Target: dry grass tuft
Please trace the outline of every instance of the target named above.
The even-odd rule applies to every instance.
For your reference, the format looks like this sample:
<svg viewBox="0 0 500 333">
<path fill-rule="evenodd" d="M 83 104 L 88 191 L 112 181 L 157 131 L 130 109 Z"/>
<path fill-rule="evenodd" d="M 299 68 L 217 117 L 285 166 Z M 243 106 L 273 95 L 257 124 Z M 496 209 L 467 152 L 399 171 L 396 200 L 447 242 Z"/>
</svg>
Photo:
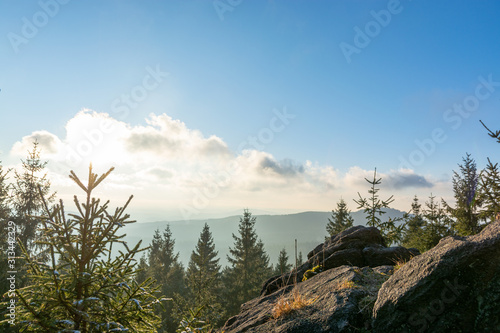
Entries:
<svg viewBox="0 0 500 333">
<path fill-rule="evenodd" d="M 349 289 L 358 288 L 358 286 L 355 282 L 347 280 L 342 281 L 344 282 L 338 284 L 336 288 L 336 289 L 340 291 L 341 290 Z"/>
<path fill-rule="evenodd" d="M 398 259 L 394 261 L 394 264 L 393 273 L 400 269 L 400 268 L 406 264 L 409 260 L 405 260 L 401 258 L 398 258 Z"/>
<path fill-rule="evenodd" d="M 310 305 L 315 302 L 317 298 L 307 298 L 302 295 L 295 289 L 291 292 L 291 296 L 287 297 L 285 295 L 281 295 L 276 302 L 271 312 L 271 316 L 275 319 L 277 319 L 290 314 L 295 311 L 303 308 Z"/>
</svg>

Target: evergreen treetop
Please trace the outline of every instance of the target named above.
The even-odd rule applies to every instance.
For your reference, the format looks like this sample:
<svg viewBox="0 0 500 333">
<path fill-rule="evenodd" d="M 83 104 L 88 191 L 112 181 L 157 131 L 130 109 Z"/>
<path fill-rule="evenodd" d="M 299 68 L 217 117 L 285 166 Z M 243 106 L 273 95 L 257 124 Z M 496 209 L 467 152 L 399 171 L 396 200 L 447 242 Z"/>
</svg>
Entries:
<svg viewBox="0 0 500 333">
<path fill-rule="evenodd" d="M 161 319 L 161 323 L 158 332 L 175 333 L 182 317 L 183 297 L 186 293 L 185 282 L 185 274 L 183 265 L 179 261 L 179 253 L 175 253 L 175 241 L 168 223 L 162 233 L 158 228 L 154 233 L 153 238 L 148 251 L 148 266 L 149 270 L 147 276 L 154 279 L 160 286 L 161 294 L 174 301 L 165 304 L 164 308 L 155 307 L 155 312 Z"/>
<path fill-rule="evenodd" d="M 486 167 L 480 175 L 480 186 L 479 186 L 481 202 L 484 209 L 480 212 L 480 218 L 488 222 L 495 220 L 495 219 L 500 212 L 500 172 L 498 168 L 498 163 L 493 164 L 488 157 L 488 163 Z"/>
<path fill-rule="evenodd" d="M 209 226 L 206 222 L 197 243 L 195 250 L 192 252 L 186 275 L 187 285 L 190 292 L 190 297 L 188 304 L 191 311 L 196 311 L 198 319 L 202 318 L 205 323 L 210 327 L 224 324 L 220 321 L 224 318 L 224 312 L 220 296 L 222 288 L 221 279 L 221 267 L 219 264 L 218 252 L 215 250 L 215 246 Z"/>
<path fill-rule="evenodd" d="M 221 266 L 219 264 L 218 252 L 215 249 L 215 245 L 213 239 L 212 234 L 209 227 L 206 222 L 198 240 L 195 250 L 192 252 L 189 266 L 188 268 L 188 272 L 196 272 L 202 269 L 211 274 L 219 274 Z"/>
<path fill-rule="evenodd" d="M 4 170 L 0 160 L 0 221 L 4 221 L 8 219 L 10 214 L 9 201 L 9 186 L 7 183 L 8 175 L 10 171 L 11 170 Z"/>
<path fill-rule="evenodd" d="M 38 217 L 44 212 L 43 201 L 50 203 L 54 201 L 56 193 L 50 194 L 50 182 L 47 178 L 47 173 L 42 174 L 48 162 L 42 162 L 40 158 L 39 142 L 34 141 L 32 150 L 28 152 L 27 160 L 21 160 L 22 164 L 22 173 L 14 172 L 14 182 L 11 189 L 12 203 L 12 207 L 20 240 L 22 244 L 31 255 L 38 253 L 42 251 L 43 246 L 35 246 L 35 239 L 41 237 L 38 231 L 40 220 Z"/>
<path fill-rule="evenodd" d="M 125 211 L 133 196 L 129 198 L 123 207 L 116 208 L 114 212 L 110 212 L 109 201 L 102 203 L 100 199 L 92 197 L 93 190 L 112 172 L 113 168 L 101 176 L 95 174 L 90 165 L 88 182 L 85 186 L 72 170 L 70 177 L 86 194 L 83 203 L 75 195 L 74 199 L 76 213 L 67 215 L 62 200 L 51 209 L 41 193 L 44 212 L 41 221 L 43 238 L 39 242 L 48 247 L 49 259 L 47 264 L 33 259 L 23 247 L 23 257 L 28 262 L 31 284 L 16 291 L 19 302 L 16 315 L 19 329 L 35 332 L 111 332 L 119 329 L 140 332 L 152 332 L 159 320 L 153 312 L 153 305 L 159 302 L 156 293 L 157 288 L 150 279 L 139 284 L 135 280 L 137 265 L 134 257 L 141 251 L 140 242 L 131 249 L 122 239 L 125 235 L 119 232 L 124 225 L 134 222 Z M 111 251 L 113 244 L 122 244 L 125 248 L 118 251 L 118 255 L 112 260 Z"/>
<path fill-rule="evenodd" d="M 283 248 L 280 252 L 278 256 L 278 261 L 275 268 L 274 272 L 274 276 L 275 275 L 283 274 L 288 272 L 292 269 L 293 265 L 288 262 L 289 258 L 287 252 L 285 248 Z"/>
<path fill-rule="evenodd" d="M 156 229 L 148 251 L 149 254 L 148 259 L 150 268 L 151 268 L 153 277 L 159 281 L 166 276 L 173 265 L 178 262 L 179 254 L 174 252 L 175 240 L 172 236 L 169 223 L 161 234 L 160 229 Z"/>
<path fill-rule="evenodd" d="M 233 234 L 234 243 L 234 247 L 229 249 L 230 255 L 226 256 L 231 266 L 225 271 L 226 283 L 229 287 L 227 291 L 228 310 L 229 314 L 235 314 L 238 310 L 240 305 L 254 297 L 258 296 L 262 284 L 272 273 L 272 267 L 269 266 L 269 258 L 265 251 L 263 242 L 258 239 L 255 229 L 256 218 L 246 209 L 239 223 L 239 236 Z"/>
<path fill-rule="evenodd" d="M 341 198 L 337 205 L 336 210 L 332 210 L 332 216 L 327 220 L 329 221 L 326 227 L 327 232 L 331 237 L 353 226 L 354 220 L 349 211 L 346 202 Z"/>
<path fill-rule="evenodd" d="M 389 206 L 394 200 L 392 194 L 387 200 L 381 200 L 377 194 L 379 190 L 376 186 L 381 184 L 381 178 L 377 178 L 376 173 L 376 169 L 375 167 L 373 180 L 365 179 L 372 187 L 367 191 L 371 196 L 368 198 L 362 198 L 358 191 L 359 200 L 353 199 L 358 205 L 358 209 L 363 209 L 366 216 L 368 226 L 375 227 L 379 229 L 382 235 L 389 245 L 400 242 L 403 236 L 403 231 L 405 227 L 404 223 L 396 224 L 396 222 L 400 222 L 404 219 L 399 218 L 393 219 L 390 218 L 386 221 L 382 222 L 381 217 L 384 213 L 383 208 L 389 208 Z"/>
<path fill-rule="evenodd" d="M 407 215 L 406 220 L 406 226 L 404 231 L 404 235 L 402 239 L 402 245 L 409 248 L 413 247 L 415 248 L 419 248 L 419 246 L 415 245 L 415 238 L 418 238 L 417 233 L 418 235 L 425 223 L 422 214 L 422 206 L 419 202 L 418 198 L 415 194 L 411 207 L 410 214 Z"/>
<path fill-rule="evenodd" d="M 407 221 L 402 243 L 404 247 L 412 248 L 410 247 L 417 248 L 420 252 L 424 252 L 437 245 L 441 238 L 453 234 L 451 219 L 448 216 L 444 210 L 435 199 L 436 197 L 431 194 L 426 202 L 423 209 L 416 196 L 412 204 L 412 210 L 413 214 L 406 217 Z"/>
<path fill-rule="evenodd" d="M 478 190 L 479 176 L 474 159 L 467 153 L 463 159 L 463 164 L 459 164 L 459 172 L 454 171 L 452 181 L 455 200 L 455 208 L 452 207 L 443 200 L 443 205 L 451 216 L 455 219 L 454 228 L 460 236 L 464 236 L 478 233 L 481 229 L 479 213 L 477 209 L 481 206 L 481 197 Z"/>
<path fill-rule="evenodd" d="M 374 173 L 373 180 L 365 179 L 372 187 L 367 191 L 371 196 L 368 198 L 362 198 L 358 191 L 359 200 L 353 199 L 359 205 L 358 209 L 363 209 L 366 216 L 367 221 L 367 225 L 373 227 L 379 227 L 381 223 L 380 215 L 381 216 L 386 213 L 381 209 L 390 207 L 389 206 L 394 200 L 392 194 L 387 200 L 381 200 L 377 194 L 380 189 L 375 186 L 382 184 L 381 183 L 381 178 L 377 179 L 376 174 L 376 167 Z"/>
<path fill-rule="evenodd" d="M 488 222 L 500 218 L 500 176 L 498 168 L 498 163 L 492 163 L 488 157 L 488 164 L 482 175 L 480 180 L 481 186 L 480 188 L 481 192 L 481 197 L 485 206 L 485 210 L 479 215 Z M 481 121 L 480 121 L 487 131 L 489 136 L 495 139 L 500 143 L 500 130 L 493 132 Z"/>
</svg>

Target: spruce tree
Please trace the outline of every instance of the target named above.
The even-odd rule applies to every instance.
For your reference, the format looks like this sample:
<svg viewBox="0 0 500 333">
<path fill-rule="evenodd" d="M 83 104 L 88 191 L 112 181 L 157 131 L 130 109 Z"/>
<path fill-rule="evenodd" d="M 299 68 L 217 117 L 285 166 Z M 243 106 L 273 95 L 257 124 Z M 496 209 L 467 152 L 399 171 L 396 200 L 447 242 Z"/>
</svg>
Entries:
<svg viewBox="0 0 500 333">
<path fill-rule="evenodd" d="M 243 217 L 240 218 L 239 227 L 239 236 L 233 234 L 234 243 L 234 247 L 229 249 L 230 255 L 227 256 L 230 266 L 225 275 L 227 288 L 227 293 L 226 297 L 228 314 L 233 315 L 237 313 L 241 304 L 259 295 L 262 284 L 272 273 L 272 269 L 269 265 L 269 258 L 264 249 L 264 244 L 258 239 L 255 228 L 256 219 L 248 210 L 244 210 Z"/>
<path fill-rule="evenodd" d="M 9 184 L 7 184 L 8 174 L 10 170 L 4 170 L 0 161 L 0 226 L 1 230 L 0 235 L 0 256 L 5 255 L 7 246 L 8 222 L 11 217 L 11 212 L 9 202 Z"/>
<path fill-rule="evenodd" d="M 4 170 L 0 160 L 0 221 L 4 221 L 9 219 L 11 213 L 9 205 L 9 186 L 7 183 L 8 175 L 11 170 Z M 4 235 L 4 233 L 1 234 Z"/>
<path fill-rule="evenodd" d="M 417 248 L 420 252 L 424 252 L 435 246 L 442 238 L 453 234 L 452 225 L 452 220 L 446 213 L 445 209 L 443 209 L 435 199 L 435 197 L 431 194 L 425 204 L 426 207 L 422 208 L 416 196 L 412 204 L 412 210 L 413 214 L 407 217 L 407 226 L 405 230 L 402 246 Z"/>
<path fill-rule="evenodd" d="M 304 263 L 303 258 L 302 252 L 300 251 L 298 255 L 297 262 L 297 267 L 301 266 Z"/>
<path fill-rule="evenodd" d="M 439 205 L 434 196 L 431 194 L 428 201 L 425 204 L 426 207 L 423 211 L 422 216 L 425 222 L 423 228 L 423 232 L 420 238 L 420 246 L 416 247 L 422 252 L 426 251 L 437 245 L 442 238 L 448 236 L 453 235 L 454 231 L 452 226 L 453 222 L 449 215 L 447 214 L 445 209 Z"/>
<path fill-rule="evenodd" d="M 23 248 L 23 257 L 28 262 L 31 284 L 16 291 L 18 302 L 16 309 L 16 322 L 20 331 L 41 332 L 106 332 L 127 330 L 137 332 L 153 332 L 159 320 L 153 312 L 153 305 L 160 302 L 156 295 L 156 288 L 150 279 L 140 284 L 134 280 L 137 269 L 135 257 L 140 251 L 140 242 L 131 249 L 122 239 L 125 235 L 120 233 L 122 227 L 133 222 L 125 211 L 131 200 L 132 195 L 122 207 L 116 208 L 113 213 L 109 208 L 109 201 L 104 202 L 91 196 L 96 187 L 112 172 L 113 168 L 101 176 L 94 174 L 91 165 L 86 186 L 71 170 L 70 178 L 86 193 L 83 203 L 77 196 L 74 197 L 75 213 L 67 214 L 62 200 L 51 209 L 43 196 L 43 189 L 40 189 L 44 213 L 41 219 L 41 233 L 43 237 L 38 242 L 46 246 L 49 256 L 47 263 L 36 260 Z M 113 246 L 119 251 L 117 256 L 113 258 L 110 252 Z M 117 248 L 121 243 L 122 249 Z"/>
<path fill-rule="evenodd" d="M 454 228 L 459 236 L 464 236 L 476 234 L 481 230 L 480 219 L 478 209 L 481 205 L 481 196 L 477 195 L 478 189 L 479 176 L 474 159 L 467 153 L 465 158 L 463 158 L 463 164 L 459 165 L 460 174 L 455 171 L 452 180 L 455 202 L 454 208 L 449 205 L 443 200 L 443 204 L 447 211 L 454 219 Z"/>
<path fill-rule="evenodd" d="M 40 151 L 37 140 L 33 144 L 33 149 L 29 151 L 26 160 L 22 160 L 22 173 L 14 172 L 14 183 L 12 187 L 12 203 L 15 216 L 14 218 L 18 231 L 19 238 L 24 248 L 32 255 L 39 255 L 43 249 L 40 244 L 34 241 L 41 236 L 38 230 L 40 220 L 39 216 L 43 213 L 43 206 L 42 195 L 47 203 L 53 203 L 56 193 L 50 194 L 50 183 L 47 177 L 47 173 L 42 174 L 48 162 L 42 162 L 40 158 Z"/>
<path fill-rule="evenodd" d="M 500 176 L 498 168 L 498 163 L 493 164 L 488 157 L 488 164 L 481 177 L 481 197 L 483 201 L 485 209 L 481 214 L 481 216 L 485 221 L 490 222 L 496 219 L 500 218 Z M 487 131 L 489 136 L 497 140 L 497 143 L 500 143 L 500 130 L 493 132 L 481 121 L 480 121 Z"/>
<path fill-rule="evenodd" d="M 147 260 L 144 254 L 142 255 L 139 261 L 138 268 L 136 276 L 136 281 L 139 283 L 141 283 L 147 280 L 148 276 L 149 267 L 147 263 Z"/>
<path fill-rule="evenodd" d="M 404 247 L 411 248 L 420 248 L 420 241 L 422 236 L 423 228 L 425 224 L 425 221 L 422 215 L 422 208 L 416 195 L 415 194 L 411 207 L 410 213 L 406 217 L 406 222 L 405 229 L 403 233 L 402 244 Z"/>
<path fill-rule="evenodd" d="M 167 224 L 162 234 L 158 229 L 156 230 L 148 252 L 148 260 L 149 272 L 148 276 L 153 278 L 160 286 L 161 293 L 174 301 L 166 304 L 164 308 L 157 308 L 156 312 L 161 318 L 160 333 L 165 332 L 172 333 L 176 332 L 176 330 L 182 317 L 182 309 L 183 299 L 182 295 L 185 295 L 186 291 L 184 280 L 184 269 L 182 265 L 179 261 L 179 253 L 174 252 L 175 242 L 170 229 L 170 225 Z"/>
<path fill-rule="evenodd" d="M 272 275 L 276 275 L 283 274 L 290 271 L 291 270 L 293 266 L 288 262 L 289 258 L 287 252 L 285 248 L 283 248 L 280 252 L 278 257 L 278 261 L 274 269 L 274 274 Z"/>
<path fill-rule="evenodd" d="M 350 212 L 347 207 L 347 205 L 343 199 L 339 199 L 341 200 L 337 204 L 337 209 L 332 211 L 332 216 L 327 220 L 329 221 L 326 227 L 327 232 L 331 237 L 353 226 L 354 220 L 350 214 Z"/>
<path fill-rule="evenodd" d="M 387 221 L 382 222 L 381 217 L 384 213 L 383 208 L 389 208 L 389 206 L 394 200 L 392 194 L 387 200 L 381 200 L 377 194 L 379 190 L 376 186 L 381 184 L 381 178 L 376 178 L 376 169 L 375 167 L 373 180 L 365 179 L 372 187 L 367 191 L 371 196 L 368 198 L 362 198 L 358 191 L 359 200 L 353 199 L 358 205 L 358 209 L 363 209 L 366 216 L 368 226 L 374 227 L 378 228 L 388 245 L 400 242 L 403 235 L 403 231 L 405 226 L 404 223 L 396 224 L 396 222 L 401 222 L 402 219 L 398 218 L 394 219 L 389 218 Z"/>
<path fill-rule="evenodd" d="M 218 252 L 215 250 L 215 246 L 209 226 L 206 222 L 197 243 L 195 250 L 192 252 L 186 275 L 187 284 L 189 291 L 190 298 L 188 302 L 190 309 L 198 312 L 199 319 L 203 319 L 210 327 L 216 327 L 222 324 L 222 320 L 225 316 L 223 312 L 221 297 L 222 286 L 221 277 L 221 267 L 219 264 Z"/>
<path fill-rule="evenodd" d="M 493 164 L 488 157 L 488 163 L 486 167 L 480 175 L 480 184 L 479 188 L 480 192 L 480 196 L 483 210 L 479 214 L 481 219 L 482 219 L 488 223 L 495 220 L 495 219 L 500 212 L 500 172 L 498 168 L 498 163 Z"/>
</svg>

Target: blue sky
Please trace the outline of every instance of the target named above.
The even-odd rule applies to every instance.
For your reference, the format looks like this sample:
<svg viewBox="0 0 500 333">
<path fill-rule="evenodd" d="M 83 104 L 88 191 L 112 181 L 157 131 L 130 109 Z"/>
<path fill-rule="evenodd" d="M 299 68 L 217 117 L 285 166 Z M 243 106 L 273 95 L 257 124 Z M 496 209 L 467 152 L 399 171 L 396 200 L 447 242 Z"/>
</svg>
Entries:
<svg viewBox="0 0 500 333">
<path fill-rule="evenodd" d="M 480 118 L 493 129 L 500 129 L 499 10 L 498 1 L 301 1 L 78 1 L 58 0 L 25 1 L 1 0 L 0 5 L 0 112 L 3 125 L 0 146 L 3 166 L 16 168 L 35 137 L 40 141 L 54 188 L 64 199 L 77 190 L 65 178 L 71 168 L 82 173 L 90 160 L 101 173 L 114 164 L 116 170 L 104 194 L 122 201 L 124 192 L 137 195 L 132 209 L 140 220 L 221 216 L 244 207 L 276 213 L 309 210 L 330 210 L 341 196 L 348 199 L 351 210 L 356 208 L 351 199 L 368 190 L 363 179 L 377 169 L 385 186 L 381 196 L 395 194 L 394 208 L 407 210 L 414 193 L 424 200 L 430 193 L 451 200 L 451 175 L 468 151 L 482 169 L 488 156 L 497 162 L 498 148 L 479 122 Z M 224 183 L 222 174 L 234 163 L 240 166 Z M 70 163 L 67 156 L 79 148 L 85 152 Z M 105 123 L 114 129 L 102 130 Z"/>
</svg>

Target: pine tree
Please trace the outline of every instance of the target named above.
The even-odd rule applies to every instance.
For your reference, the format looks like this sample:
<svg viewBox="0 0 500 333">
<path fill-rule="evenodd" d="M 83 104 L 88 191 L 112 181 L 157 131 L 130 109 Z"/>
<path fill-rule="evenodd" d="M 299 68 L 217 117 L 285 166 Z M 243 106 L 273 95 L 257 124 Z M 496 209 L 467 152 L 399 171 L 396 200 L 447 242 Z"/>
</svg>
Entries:
<svg viewBox="0 0 500 333">
<path fill-rule="evenodd" d="M 11 170 L 4 170 L 0 160 L 0 221 L 4 221 L 9 219 L 10 217 L 9 196 L 8 191 L 9 193 L 9 186 L 7 183 L 8 175 L 10 171 Z"/>
<path fill-rule="evenodd" d="M 329 221 L 326 227 L 327 232 L 331 237 L 353 226 L 354 220 L 349 211 L 347 205 L 342 198 L 337 204 L 337 209 L 332 211 L 332 216 L 327 220 Z"/>
<path fill-rule="evenodd" d="M 287 254 L 287 252 L 285 248 L 283 248 L 280 252 L 278 257 L 278 261 L 274 269 L 274 271 L 273 275 L 276 275 L 283 274 L 290 271 L 291 270 L 293 266 L 288 262 L 289 258 Z"/>
<path fill-rule="evenodd" d="M 483 201 L 485 209 L 480 215 L 485 221 L 490 222 L 500 217 L 500 176 L 498 168 L 498 163 L 493 164 L 488 157 L 488 164 L 481 177 L 481 198 Z M 497 140 L 497 143 L 500 143 L 500 131 L 492 131 L 481 121 L 480 121 L 487 131 L 489 136 Z"/>
<path fill-rule="evenodd" d="M 301 266 L 304 263 L 303 258 L 302 252 L 300 251 L 298 255 L 297 262 L 297 267 Z"/>
<path fill-rule="evenodd" d="M 424 231 L 421 237 L 419 250 L 422 252 L 426 251 L 437 245 L 442 238 L 448 236 L 455 234 L 452 227 L 453 220 L 447 214 L 445 209 L 436 202 L 435 197 L 431 194 L 428 201 L 425 203 L 426 207 L 423 211 L 423 218 L 425 222 L 423 229 Z"/>
<path fill-rule="evenodd" d="M 422 235 L 422 231 L 425 224 L 425 221 L 422 215 L 422 208 L 416 195 L 415 194 L 411 207 L 410 213 L 406 217 L 406 223 L 404 233 L 402 240 L 402 246 L 409 248 L 419 248 Z"/>
<path fill-rule="evenodd" d="M 498 163 L 493 164 L 488 157 L 488 163 L 486 167 L 480 175 L 480 187 L 479 185 L 480 192 L 480 196 L 482 204 L 483 209 L 480 213 L 480 218 L 488 223 L 495 220 L 495 219 L 500 212 L 500 172 L 498 168 Z"/>
<path fill-rule="evenodd" d="M 477 208 L 481 206 L 480 196 L 476 195 L 478 187 L 479 177 L 474 159 L 473 160 L 467 152 L 462 165 L 459 164 L 460 174 L 455 171 L 452 179 L 455 201 L 455 209 L 443 201 L 443 204 L 450 215 L 455 219 L 454 228 L 458 235 L 464 236 L 476 234 L 481 230 L 479 215 Z"/>
<path fill-rule="evenodd" d="M 147 263 L 147 260 L 144 254 L 142 255 L 139 261 L 138 268 L 136 276 L 136 280 L 139 284 L 147 280 L 148 276 L 149 267 Z"/>
<path fill-rule="evenodd" d="M 128 199 L 124 206 L 115 209 L 114 213 L 109 210 L 109 200 L 103 203 L 98 199 L 92 197 L 93 190 L 112 172 L 113 168 L 99 177 L 90 166 L 87 186 L 71 171 L 70 177 L 86 194 L 83 204 L 75 195 L 75 213 L 67 215 L 62 200 L 51 209 L 43 198 L 44 215 L 41 220 L 43 243 L 48 248 L 49 259 L 46 263 L 35 260 L 23 247 L 23 255 L 29 266 L 29 272 L 32 284 L 15 291 L 19 301 L 16 308 L 16 320 L 20 331 L 41 332 L 105 332 L 123 330 L 138 332 L 152 332 L 159 320 L 153 313 L 153 304 L 160 302 L 155 295 L 157 289 L 150 279 L 138 285 L 135 279 L 137 265 L 134 257 L 141 251 L 140 242 L 131 249 L 122 239 L 126 235 L 118 233 L 124 225 L 135 222 L 129 219 L 129 215 L 124 213 L 132 198 Z M 124 247 L 114 259 L 110 256 L 112 247 L 120 244 Z"/>
<path fill-rule="evenodd" d="M 366 216 L 368 226 L 375 227 L 379 229 L 382 235 L 388 244 L 389 245 L 400 242 L 403 234 L 404 227 L 405 227 L 403 222 L 396 226 L 396 222 L 400 222 L 402 219 L 398 218 L 394 219 L 389 218 L 386 222 L 382 222 L 380 217 L 384 214 L 383 208 L 389 208 L 389 206 L 394 200 L 392 194 L 388 199 L 384 200 L 379 199 L 378 193 L 379 189 L 375 186 L 381 184 L 381 178 L 376 178 L 376 169 L 375 167 L 373 180 L 365 179 L 372 187 L 367 192 L 372 196 L 368 198 L 362 198 L 358 191 L 359 200 L 353 199 L 359 205 L 357 209 L 363 209 Z"/>
<path fill-rule="evenodd" d="M 230 255 L 227 256 L 230 266 L 225 275 L 227 288 L 227 293 L 226 297 L 228 314 L 233 315 L 237 313 L 241 304 L 259 295 L 262 284 L 272 273 L 272 269 L 269 265 L 269 258 L 265 251 L 262 241 L 258 240 L 255 228 L 256 218 L 252 216 L 248 210 L 244 210 L 244 214 L 239 223 L 239 236 L 233 235 L 234 243 L 234 247 L 229 249 Z"/>
<path fill-rule="evenodd" d="M 417 248 L 420 252 L 424 252 L 435 246 L 440 240 L 442 238 L 453 234 L 451 218 L 447 215 L 445 210 L 436 202 L 435 197 L 431 194 L 428 201 L 425 202 L 425 206 L 423 210 L 416 197 L 416 195 L 412 204 L 412 215 L 407 217 L 407 225 L 403 240 L 403 246 Z"/>
<path fill-rule="evenodd" d="M 14 176 L 15 182 L 12 187 L 13 209 L 15 213 L 14 219 L 16 223 L 19 238 L 24 248 L 32 255 L 37 255 L 43 250 L 41 244 L 34 241 L 41 236 L 38 231 L 40 220 L 39 216 L 43 213 L 43 205 L 42 196 L 49 203 L 53 202 L 55 197 L 56 193 L 50 194 L 50 184 L 46 173 L 42 175 L 47 163 L 40 160 L 40 153 L 37 140 L 33 144 L 33 149 L 28 154 L 26 160 L 22 160 L 23 173 L 14 172 Z"/>
<path fill-rule="evenodd" d="M 7 184 L 8 174 L 11 170 L 4 170 L 2 165 L 0 163 L 0 226 L 1 230 L 0 235 L 0 256 L 5 255 L 6 251 L 7 244 L 8 226 L 8 222 L 11 217 L 11 213 L 9 205 L 9 185 Z M 2 280 L 1 284 L 5 280 Z M 2 292 L 0 295 L 4 293 Z M 4 260 L 1 261 L 4 262 Z"/>
<path fill-rule="evenodd" d="M 219 263 L 218 253 L 215 249 L 215 245 L 213 239 L 209 226 L 205 223 L 197 243 L 195 250 L 192 252 L 186 275 L 186 278 L 190 296 L 189 305 L 190 309 L 197 311 L 201 309 L 198 313 L 199 319 L 203 319 L 210 327 L 216 327 L 222 324 L 221 320 L 225 317 L 220 297 L 222 288 L 221 281 L 221 267 Z"/>
<path fill-rule="evenodd" d="M 161 293 L 169 298 L 173 299 L 174 303 L 166 303 L 164 309 L 157 307 L 156 312 L 161 318 L 161 325 L 158 332 L 175 333 L 182 316 L 182 305 L 184 302 L 182 295 L 185 295 L 186 291 L 184 280 L 184 269 L 182 265 L 179 261 L 179 253 L 174 253 L 175 242 L 169 225 L 167 224 L 162 234 L 158 229 L 156 230 L 148 252 L 148 261 L 149 271 L 148 276 L 154 279 L 160 286 Z"/>
</svg>

